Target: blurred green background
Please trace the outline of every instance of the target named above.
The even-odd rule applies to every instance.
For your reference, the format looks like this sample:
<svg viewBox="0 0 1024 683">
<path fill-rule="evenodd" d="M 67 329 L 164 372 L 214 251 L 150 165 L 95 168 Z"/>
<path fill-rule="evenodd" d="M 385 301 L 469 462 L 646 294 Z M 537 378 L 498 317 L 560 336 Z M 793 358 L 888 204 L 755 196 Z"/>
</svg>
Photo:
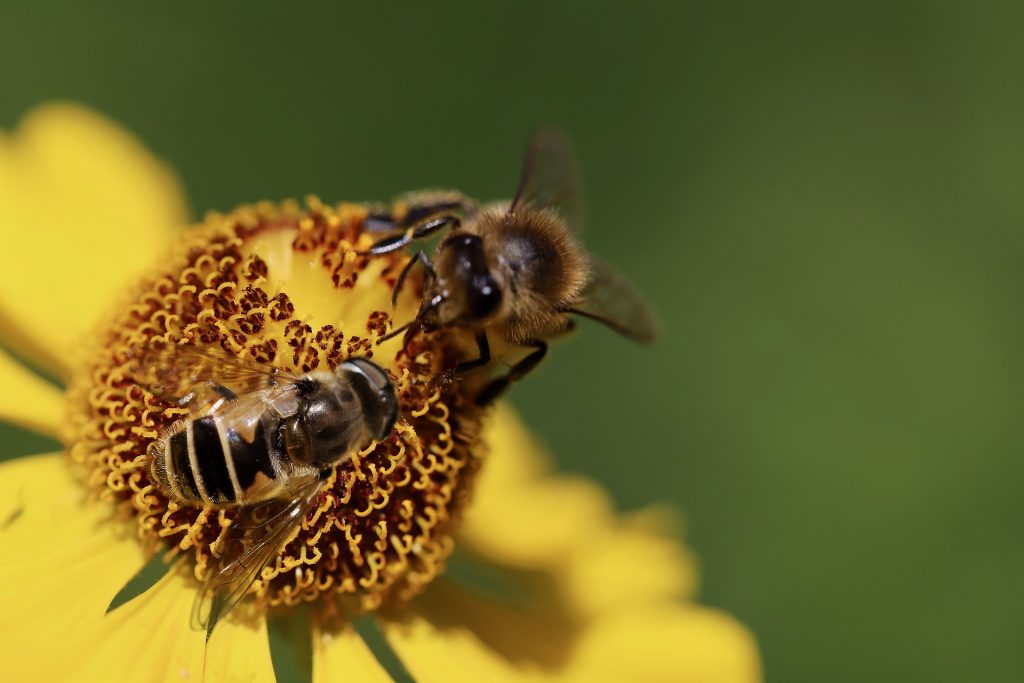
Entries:
<svg viewBox="0 0 1024 683">
<path fill-rule="evenodd" d="M 1016 3 L 857 3 L 852 6 L 607 3 L 426 4 L 373 12 L 332 5 L 277 8 L 268 3 L 155 6 L 5 2 L 0 11 L 0 125 L 8 129 L 34 104 L 60 97 L 82 101 L 126 124 L 180 172 L 196 214 L 254 200 L 317 193 L 327 200 L 382 198 L 423 186 L 452 186 L 484 199 L 511 195 L 527 135 L 538 122 L 557 122 L 575 138 L 586 176 L 590 213 L 587 243 L 632 276 L 662 312 L 665 338 L 654 350 L 639 349 L 590 324 L 512 395 L 565 467 L 603 481 L 624 509 L 667 500 L 685 511 L 688 541 L 701 559 L 703 601 L 734 613 L 757 633 L 770 681 L 1024 681 L 1024 561 L 1020 408 L 1024 394 L 1021 252 L 1024 247 L 1024 26 Z M 37 447 L 9 429 L 0 435 L 18 453 Z"/>
</svg>

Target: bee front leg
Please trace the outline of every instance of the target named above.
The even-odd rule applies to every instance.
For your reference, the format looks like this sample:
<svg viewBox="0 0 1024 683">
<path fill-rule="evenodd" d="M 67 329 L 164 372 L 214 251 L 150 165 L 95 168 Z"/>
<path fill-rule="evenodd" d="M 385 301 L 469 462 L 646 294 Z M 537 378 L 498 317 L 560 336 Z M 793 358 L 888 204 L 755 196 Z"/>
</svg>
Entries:
<svg viewBox="0 0 1024 683">
<path fill-rule="evenodd" d="M 474 214 L 477 206 L 475 201 L 453 192 L 421 192 L 407 195 L 397 203 L 406 207 L 397 218 L 394 210 L 383 210 L 370 213 L 363 223 L 363 229 L 368 232 L 391 233 L 403 230 L 436 216 L 456 213 L 468 217 Z"/>
<path fill-rule="evenodd" d="M 422 263 L 430 278 L 436 277 L 433 265 L 429 258 L 424 251 L 421 250 L 416 253 L 404 267 L 400 273 L 393 289 L 391 302 L 394 308 L 397 304 L 397 300 L 406 278 L 411 269 L 418 263 Z"/>
<path fill-rule="evenodd" d="M 429 219 L 423 223 L 409 228 L 401 233 L 384 238 L 374 243 L 366 253 L 372 255 L 383 255 L 404 248 L 413 241 L 430 235 L 446 227 L 457 229 L 461 224 L 460 217 L 449 214 Z"/>
<path fill-rule="evenodd" d="M 491 354 L 489 346 L 489 341 L 486 332 L 481 331 L 477 334 L 475 339 L 478 349 L 479 357 L 473 360 L 460 362 L 455 369 L 455 374 L 463 374 L 488 364 L 491 360 Z"/>
<path fill-rule="evenodd" d="M 486 406 L 490 404 L 504 393 L 511 384 L 520 380 L 537 366 L 546 355 L 548 347 L 547 342 L 540 340 L 528 340 L 523 345 L 536 349 L 513 366 L 507 374 L 492 381 L 476 398 L 477 405 Z"/>
<path fill-rule="evenodd" d="M 479 356 L 475 359 L 460 362 L 453 368 L 444 371 L 440 376 L 439 383 L 443 386 L 448 384 L 455 380 L 456 377 L 484 366 L 490 362 L 492 358 L 489 345 L 489 341 L 485 332 L 481 331 L 476 335 L 475 340 L 478 348 Z"/>
</svg>

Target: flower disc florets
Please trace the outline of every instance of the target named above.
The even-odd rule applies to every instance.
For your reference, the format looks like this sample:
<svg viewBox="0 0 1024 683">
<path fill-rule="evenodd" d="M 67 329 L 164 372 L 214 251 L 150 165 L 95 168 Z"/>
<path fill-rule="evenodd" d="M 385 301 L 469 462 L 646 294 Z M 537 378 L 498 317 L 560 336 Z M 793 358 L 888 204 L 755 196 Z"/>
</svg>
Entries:
<svg viewBox="0 0 1024 683">
<path fill-rule="evenodd" d="M 389 372 L 398 394 L 401 416 L 390 436 L 336 467 L 297 533 L 251 588 L 266 605 L 294 604 L 331 594 L 362 610 L 373 610 L 389 599 L 407 599 L 438 574 L 453 546 L 451 534 L 478 465 L 479 412 L 454 384 L 435 381 L 458 361 L 459 339 L 448 333 L 418 334 L 403 348 L 401 337 L 376 345 L 396 320 L 399 325 L 415 316 L 417 283 L 411 279 L 397 309 L 392 311 L 390 299 L 395 279 L 408 259 L 403 253 L 376 258 L 361 254 L 374 240 L 361 229 L 368 211 L 358 204 L 328 207 L 311 198 L 305 206 L 263 204 L 209 217 L 202 226 L 183 232 L 180 244 L 125 301 L 96 335 L 94 347 L 69 387 L 71 456 L 85 466 L 91 489 L 133 511 L 139 537 L 151 548 L 162 546 L 194 556 L 196 577 L 202 581 L 213 567 L 211 549 L 237 512 L 229 508 L 206 510 L 166 498 L 150 481 L 147 450 L 163 431 L 186 412 L 133 382 L 132 363 L 140 349 L 184 343 L 213 347 L 299 373 L 334 366 L 354 355 L 370 358 Z"/>
</svg>

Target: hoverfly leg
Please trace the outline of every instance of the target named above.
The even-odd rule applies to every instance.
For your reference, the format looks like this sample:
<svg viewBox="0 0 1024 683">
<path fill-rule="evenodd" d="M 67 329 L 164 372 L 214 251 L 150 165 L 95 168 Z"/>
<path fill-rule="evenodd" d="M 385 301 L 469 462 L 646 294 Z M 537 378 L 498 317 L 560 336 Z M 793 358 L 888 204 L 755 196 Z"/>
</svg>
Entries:
<svg viewBox="0 0 1024 683">
<path fill-rule="evenodd" d="M 236 400 L 237 396 L 232 390 L 225 386 L 212 380 L 206 380 L 196 385 L 186 394 L 178 400 L 179 405 L 196 410 L 213 410 L 224 402 Z"/>
<path fill-rule="evenodd" d="M 528 340 L 522 345 L 532 347 L 536 349 L 513 366 L 507 374 L 492 381 L 476 398 L 477 405 L 486 406 L 490 404 L 504 393 L 512 383 L 517 382 L 534 369 L 546 355 L 548 344 L 541 340 Z"/>
<path fill-rule="evenodd" d="M 392 297 L 392 306 L 396 307 L 398 297 L 408 274 L 417 263 L 422 263 L 430 278 L 434 278 L 436 275 L 431 261 L 424 251 L 419 250 L 404 267 L 400 273 L 393 288 Z"/>
<path fill-rule="evenodd" d="M 372 245 L 366 253 L 370 255 L 383 255 L 404 248 L 413 241 L 430 235 L 446 227 L 458 228 L 462 222 L 457 216 L 450 214 L 435 217 L 417 225 L 408 228 L 402 233 L 383 238 Z"/>
</svg>

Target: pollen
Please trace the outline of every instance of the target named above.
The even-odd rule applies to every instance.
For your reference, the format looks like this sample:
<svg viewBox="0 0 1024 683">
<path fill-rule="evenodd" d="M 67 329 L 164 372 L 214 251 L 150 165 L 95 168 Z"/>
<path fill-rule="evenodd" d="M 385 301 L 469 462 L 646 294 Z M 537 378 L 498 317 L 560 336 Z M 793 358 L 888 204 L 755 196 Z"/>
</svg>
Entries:
<svg viewBox="0 0 1024 683">
<path fill-rule="evenodd" d="M 390 373 L 402 413 L 391 434 L 338 465 L 326 480 L 310 512 L 249 590 L 266 608 L 332 599 L 348 610 L 367 611 L 412 597 L 442 571 L 453 546 L 452 536 L 481 460 L 479 441 L 480 411 L 455 382 L 437 381 L 458 362 L 464 341 L 447 332 L 419 333 L 406 342 L 399 336 L 378 344 L 388 331 L 416 316 L 418 283 L 411 277 L 394 309 L 389 298 L 408 255 L 367 256 L 362 253 L 379 237 L 362 231 L 368 208 L 353 203 L 328 206 L 311 197 L 306 202 L 244 206 L 228 214 L 210 214 L 202 225 L 184 231 L 170 253 L 130 292 L 91 339 L 69 387 L 68 439 L 73 459 L 84 466 L 88 485 L 98 498 L 117 504 L 129 526 L 148 550 L 168 549 L 172 556 L 186 555 L 197 582 L 208 577 L 237 509 L 192 506 L 166 497 L 150 478 L 148 449 L 186 410 L 159 398 L 133 380 L 132 363 L 140 348 L 186 344 L 220 347 L 223 351 L 298 373 L 329 368 L 350 357 L 368 357 Z"/>
</svg>

